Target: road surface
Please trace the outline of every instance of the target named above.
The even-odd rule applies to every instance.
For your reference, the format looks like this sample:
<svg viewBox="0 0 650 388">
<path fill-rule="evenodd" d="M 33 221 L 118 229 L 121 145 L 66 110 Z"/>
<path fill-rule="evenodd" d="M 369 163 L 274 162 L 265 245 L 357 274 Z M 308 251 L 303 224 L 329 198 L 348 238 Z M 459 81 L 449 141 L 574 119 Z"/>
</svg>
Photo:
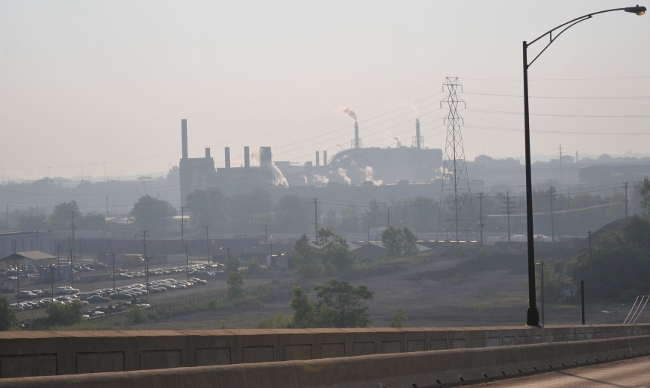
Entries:
<svg viewBox="0 0 650 388">
<path fill-rule="evenodd" d="M 618 387 L 633 388 L 650 387 L 650 356 L 636 358 L 587 366 L 567 369 L 524 377 L 473 385 L 470 387 L 511 388 L 523 388 L 527 387 L 544 388 L 570 388 L 603 387 Z"/>
</svg>

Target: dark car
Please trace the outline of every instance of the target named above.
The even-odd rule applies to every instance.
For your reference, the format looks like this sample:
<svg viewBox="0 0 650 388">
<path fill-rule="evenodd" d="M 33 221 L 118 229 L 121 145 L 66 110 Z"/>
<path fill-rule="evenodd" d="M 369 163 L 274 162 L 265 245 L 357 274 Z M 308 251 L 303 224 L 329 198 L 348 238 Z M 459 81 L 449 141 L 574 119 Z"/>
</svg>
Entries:
<svg viewBox="0 0 650 388">
<path fill-rule="evenodd" d="M 92 295 L 86 300 L 90 303 L 101 303 L 110 302 L 110 299 L 108 298 L 103 297 L 99 295 Z"/>
</svg>

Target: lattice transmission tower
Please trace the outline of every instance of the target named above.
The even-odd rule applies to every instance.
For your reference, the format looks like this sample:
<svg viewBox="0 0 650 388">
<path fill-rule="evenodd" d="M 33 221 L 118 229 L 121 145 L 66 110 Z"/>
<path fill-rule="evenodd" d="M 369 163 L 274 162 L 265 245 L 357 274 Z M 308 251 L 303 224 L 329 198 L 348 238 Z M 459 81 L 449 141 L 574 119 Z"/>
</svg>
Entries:
<svg viewBox="0 0 650 388">
<path fill-rule="evenodd" d="M 458 112 L 459 105 L 464 105 L 464 101 L 456 94 L 462 91 L 462 86 L 457 77 L 447 77 L 443 86 L 443 91 L 448 91 L 448 95 L 441 103 L 441 108 L 445 105 L 450 109 L 443 122 L 447 125 L 447 131 L 442 176 L 440 204 L 438 218 L 438 230 L 437 235 L 439 241 L 442 234 L 445 240 L 456 241 L 477 241 L 476 220 L 474 213 L 461 132 L 460 128 L 463 121 Z"/>
</svg>

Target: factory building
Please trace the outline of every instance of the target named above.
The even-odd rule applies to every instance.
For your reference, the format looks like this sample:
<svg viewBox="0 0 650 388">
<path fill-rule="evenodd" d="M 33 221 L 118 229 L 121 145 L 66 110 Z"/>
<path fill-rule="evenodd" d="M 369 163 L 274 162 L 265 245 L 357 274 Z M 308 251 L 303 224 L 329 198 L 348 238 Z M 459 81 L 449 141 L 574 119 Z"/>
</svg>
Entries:
<svg viewBox="0 0 650 388">
<path fill-rule="evenodd" d="M 365 198 L 376 198 L 391 194 L 394 199 L 414 197 L 420 195 L 437 198 L 440 194 L 440 181 L 443 162 L 442 150 L 424 148 L 418 121 L 416 121 L 415 135 L 412 147 L 402 146 L 398 141 L 396 147 L 382 148 L 375 147 L 363 148 L 359 133 L 359 124 L 355 121 L 354 138 L 351 142 L 351 148 L 340 152 L 328 159 L 326 150 L 315 152 L 315 162 L 309 161 L 302 164 L 289 161 L 274 161 L 271 147 L 265 146 L 259 148 L 259 166 L 251 166 L 250 147 L 244 147 L 244 166 L 236 167 L 231 165 L 231 147 L 224 147 L 224 166 L 216 168 L 208 147 L 203 158 L 188 158 L 188 135 L 187 120 L 182 119 L 182 157 L 179 164 L 181 200 L 184 207 L 188 194 L 195 190 L 216 187 L 227 195 L 258 189 L 268 189 L 275 198 L 287 194 L 303 194 L 324 197 L 338 196 L 343 191 L 350 193 L 348 199 L 354 197 L 357 191 Z"/>
</svg>

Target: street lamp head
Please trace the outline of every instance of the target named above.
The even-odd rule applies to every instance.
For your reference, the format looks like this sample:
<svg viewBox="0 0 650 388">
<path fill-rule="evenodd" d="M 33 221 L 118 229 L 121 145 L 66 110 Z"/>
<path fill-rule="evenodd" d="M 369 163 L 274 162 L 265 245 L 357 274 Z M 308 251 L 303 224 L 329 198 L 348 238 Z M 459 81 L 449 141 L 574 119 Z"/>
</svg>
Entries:
<svg viewBox="0 0 650 388">
<path fill-rule="evenodd" d="M 632 13 L 633 13 L 640 16 L 640 15 L 644 15 L 646 11 L 646 7 L 640 6 L 636 5 L 638 6 L 633 7 L 629 7 L 625 8 L 625 12 Z"/>
</svg>

